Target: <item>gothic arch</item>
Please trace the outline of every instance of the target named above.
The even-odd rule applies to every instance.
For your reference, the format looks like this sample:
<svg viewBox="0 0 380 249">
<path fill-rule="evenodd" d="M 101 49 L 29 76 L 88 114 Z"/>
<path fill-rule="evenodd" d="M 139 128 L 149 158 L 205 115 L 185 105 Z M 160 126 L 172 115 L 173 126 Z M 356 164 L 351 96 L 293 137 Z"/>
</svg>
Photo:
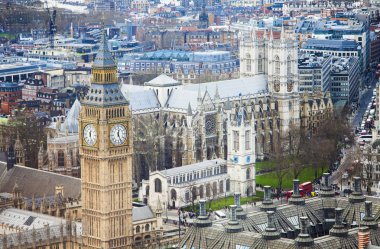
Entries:
<svg viewBox="0 0 380 249">
<path fill-rule="evenodd" d="M 292 60 L 290 54 L 287 58 L 287 76 L 289 77 L 291 75 L 292 71 Z"/>
<path fill-rule="evenodd" d="M 202 200 L 204 197 L 204 185 L 201 185 L 199 188 L 199 195 Z"/>
<path fill-rule="evenodd" d="M 246 178 L 248 181 L 251 177 L 251 172 L 250 168 L 247 168 L 246 171 Z"/>
<path fill-rule="evenodd" d="M 173 201 L 177 200 L 177 193 L 175 189 L 171 189 L 170 193 L 171 195 L 171 200 L 175 200 Z"/>
<path fill-rule="evenodd" d="M 260 55 L 259 53 L 258 58 L 258 73 L 262 73 L 264 71 L 263 68 L 263 63 L 264 65 L 263 60 L 261 53 Z"/>
<path fill-rule="evenodd" d="M 279 76 L 280 74 L 280 67 L 281 69 L 280 63 L 280 59 L 278 55 L 275 55 L 274 58 L 274 74 L 275 76 Z"/>
<path fill-rule="evenodd" d="M 219 183 L 219 191 L 220 193 L 224 193 L 224 182 L 222 179 Z"/>
<path fill-rule="evenodd" d="M 64 158 L 65 156 L 63 150 L 59 150 L 58 153 L 58 167 L 64 167 L 65 165 L 65 158 Z"/>
<path fill-rule="evenodd" d="M 162 191 L 162 183 L 160 179 L 158 178 L 157 177 L 154 181 L 155 187 L 155 192 L 157 193 L 161 193 Z"/>
<path fill-rule="evenodd" d="M 252 70 L 251 64 L 252 64 L 251 60 L 251 56 L 248 52 L 246 55 L 246 70 L 247 72 L 251 72 Z"/>
<path fill-rule="evenodd" d="M 217 187 L 217 182 L 213 182 L 212 189 L 212 193 L 215 198 L 218 194 Z"/>
<path fill-rule="evenodd" d="M 212 184 L 208 183 L 206 185 L 206 197 L 210 197 L 211 195 L 211 185 Z"/>
</svg>

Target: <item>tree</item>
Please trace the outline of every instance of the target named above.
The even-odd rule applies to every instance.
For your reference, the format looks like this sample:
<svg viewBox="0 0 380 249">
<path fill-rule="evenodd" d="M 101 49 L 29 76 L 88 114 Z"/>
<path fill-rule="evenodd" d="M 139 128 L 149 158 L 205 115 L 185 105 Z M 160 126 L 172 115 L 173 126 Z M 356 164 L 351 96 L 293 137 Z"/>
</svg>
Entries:
<svg viewBox="0 0 380 249">
<path fill-rule="evenodd" d="M 25 110 L 21 110 L 16 112 L 15 116 L 10 119 L 9 125 L 6 129 L 8 130 L 7 134 L 11 137 L 10 141 L 15 138 L 14 134 L 17 134 L 25 151 L 25 165 L 34 168 L 38 168 L 38 153 L 40 146 L 46 143 L 47 139 L 45 131 L 45 127 L 49 124 L 49 119 L 44 115 L 38 116 L 34 113 L 30 111 Z"/>
<path fill-rule="evenodd" d="M 270 156 L 271 158 L 274 162 L 274 167 L 273 169 L 276 175 L 277 183 L 277 187 L 281 192 L 282 188 L 283 180 L 285 176 L 288 172 L 287 171 L 288 166 L 286 162 L 287 158 L 287 156 L 286 152 L 279 142 L 273 145 L 273 150 Z"/>
</svg>

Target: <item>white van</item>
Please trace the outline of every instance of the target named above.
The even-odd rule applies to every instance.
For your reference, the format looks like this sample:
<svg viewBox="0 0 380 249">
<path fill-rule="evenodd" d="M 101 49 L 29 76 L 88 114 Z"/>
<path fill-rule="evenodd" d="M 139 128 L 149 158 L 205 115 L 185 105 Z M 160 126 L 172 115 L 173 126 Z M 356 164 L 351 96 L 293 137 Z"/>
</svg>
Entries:
<svg viewBox="0 0 380 249">
<path fill-rule="evenodd" d="M 221 211 L 214 211 L 215 215 L 220 219 L 226 218 L 226 215 Z"/>
<path fill-rule="evenodd" d="M 358 140 L 359 142 L 363 141 L 368 143 L 372 141 L 372 134 L 368 134 L 364 135 L 360 135 Z"/>
</svg>

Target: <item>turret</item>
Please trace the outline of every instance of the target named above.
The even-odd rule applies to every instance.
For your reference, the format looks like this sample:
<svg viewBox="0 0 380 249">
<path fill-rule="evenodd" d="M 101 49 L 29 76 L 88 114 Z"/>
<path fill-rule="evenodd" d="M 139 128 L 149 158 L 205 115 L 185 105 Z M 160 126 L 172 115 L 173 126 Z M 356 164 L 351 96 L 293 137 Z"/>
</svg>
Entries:
<svg viewBox="0 0 380 249">
<path fill-rule="evenodd" d="M 190 102 L 189 101 L 188 106 L 186 118 L 187 126 L 190 127 L 192 126 L 192 122 L 193 114 Z"/>
</svg>

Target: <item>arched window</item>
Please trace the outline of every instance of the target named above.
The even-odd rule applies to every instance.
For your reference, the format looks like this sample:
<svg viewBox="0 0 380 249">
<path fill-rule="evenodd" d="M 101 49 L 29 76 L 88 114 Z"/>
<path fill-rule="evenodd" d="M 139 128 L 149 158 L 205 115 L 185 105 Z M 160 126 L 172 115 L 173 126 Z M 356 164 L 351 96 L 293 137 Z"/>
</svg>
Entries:
<svg viewBox="0 0 380 249">
<path fill-rule="evenodd" d="M 279 76 L 280 74 L 280 60 L 278 56 L 275 56 L 275 75 Z"/>
<path fill-rule="evenodd" d="M 160 179 L 156 178 L 154 182 L 155 182 L 155 192 L 157 192 L 161 193 L 162 191 L 162 183 Z"/>
<path fill-rule="evenodd" d="M 149 196 L 149 186 L 146 186 L 146 196 Z"/>
<path fill-rule="evenodd" d="M 224 193 L 224 181 L 220 181 L 219 184 L 219 191 L 220 193 Z"/>
<path fill-rule="evenodd" d="M 207 183 L 206 186 L 206 197 L 210 197 L 211 195 L 211 187 L 210 183 Z"/>
<path fill-rule="evenodd" d="M 177 194 L 175 189 L 172 189 L 171 192 L 171 200 L 177 200 Z"/>
<path fill-rule="evenodd" d="M 199 195 L 201 199 L 204 198 L 204 187 L 202 184 L 199 188 Z"/>
<path fill-rule="evenodd" d="M 251 58 L 250 54 L 246 54 L 246 70 L 247 72 L 251 72 Z"/>
<path fill-rule="evenodd" d="M 226 192 L 229 192 L 230 190 L 230 179 L 227 179 L 226 182 Z"/>
<path fill-rule="evenodd" d="M 140 233 L 140 226 L 137 226 L 136 229 L 136 233 Z"/>
<path fill-rule="evenodd" d="M 214 197 L 217 196 L 217 182 L 215 182 L 213 183 L 212 192 Z"/>
<path fill-rule="evenodd" d="M 59 150 L 58 153 L 58 167 L 63 167 L 65 166 L 64 153 L 62 150 Z"/>
<path fill-rule="evenodd" d="M 250 177 L 251 174 L 251 172 L 250 168 L 247 168 L 246 173 L 246 178 L 247 180 L 250 179 L 251 175 Z"/>
<path fill-rule="evenodd" d="M 263 72 L 263 59 L 261 53 L 258 57 L 258 72 L 261 73 Z"/>
<path fill-rule="evenodd" d="M 197 196 L 197 187 L 194 186 L 191 191 L 192 197 L 191 196 L 192 200 L 196 200 Z"/>
<path fill-rule="evenodd" d="M 151 225 L 147 224 L 145 226 L 145 232 L 149 231 L 150 230 L 150 226 Z"/>
<path fill-rule="evenodd" d="M 290 76 L 292 71 L 291 68 L 292 70 L 291 58 L 289 55 L 287 58 L 287 76 Z"/>
</svg>

